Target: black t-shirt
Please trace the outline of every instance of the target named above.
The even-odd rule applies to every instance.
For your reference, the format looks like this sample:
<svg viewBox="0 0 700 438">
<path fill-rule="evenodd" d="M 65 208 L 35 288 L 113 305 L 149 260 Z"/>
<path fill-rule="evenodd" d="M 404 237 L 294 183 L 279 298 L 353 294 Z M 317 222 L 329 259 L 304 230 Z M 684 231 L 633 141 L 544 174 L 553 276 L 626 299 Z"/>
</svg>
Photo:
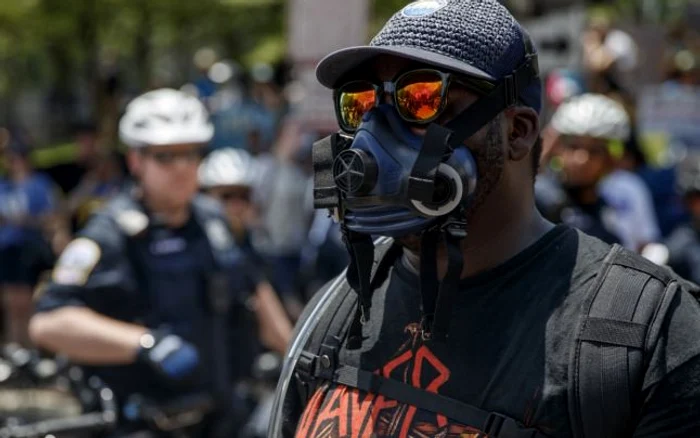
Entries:
<svg viewBox="0 0 700 438">
<path fill-rule="evenodd" d="M 258 279 L 252 275 L 248 263 L 235 245 L 222 217 L 217 214 L 193 215 L 185 225 L 179 228 L 170 228 L 156 224 L 140 205 L 123 194 L 110 203 L 104 211 L 95 215 L 59 258 L 50 281 L 44 287 L 36 304 L 36 311 L 45 312 L 68 306 L 83 306 L 115 319 L 142 325 L 152 329 L 166 329 L 193 343 L 199 350 L 202 365 L 198 378 L 189 391 L 206 391 L 221 383 L 214 381 L 213 365 L 217 352 L 222 350 L 222 345 L 214 345 L 213 315 L 207 287 L 209 277 L 223 268 L 229 275 L 228 290 L 231 299 L 228 346 L 233 379 L 248 377 L 253 358 L 255 329 L 247 311 L 246 302 L 255 289 Z M 90 367 L 88 371 L 101 377 L 122 398 L 135 393 L 166 399 L 182 391 L 158 380 L 148 366 L 137 364 L 122 366 Z M 214 254 L 220 254 L 219 261 L 215 263 Z M 124 229 L 133 231 L 134 235 L 126 234 Z M 220 249 L 212 251 L 215 244 Z"/>
<path fill-rule="evenodd" d="M 460 294 L 455 299 L 447 344 L 422 340 L 418 333 L 420 297 L 418 277 L 399 261 L 391 274 L 389 286 L 378 290 L 373 297 L 371 319 L 364 328 L 365 340 L 360 350 L 341 350 L 340 362 L 372 372 L 491 411 L 509 416 L 552 437 L 572 437 L 567 393 L 570 356 L 577 322 L 582 315 L 584 302 L 595 274 L 609 249 L 603 242 L 565 226 L 558 226 L 530 247 L 500 266 L 462 281 Z M 641 416 L 634 437 L 681 437 L 700 436 L 700 304 L 686 291 L 678 294 L 663 321 L 656 347 L 645 371 Z M 340 385 L 325 383 L 310 398 L 298 423 L 296 437 L 305 438 L 333 436 L 364 437 L 478 437 L 480 425 L 461 425 L 448 418 Z"/>
</svg>

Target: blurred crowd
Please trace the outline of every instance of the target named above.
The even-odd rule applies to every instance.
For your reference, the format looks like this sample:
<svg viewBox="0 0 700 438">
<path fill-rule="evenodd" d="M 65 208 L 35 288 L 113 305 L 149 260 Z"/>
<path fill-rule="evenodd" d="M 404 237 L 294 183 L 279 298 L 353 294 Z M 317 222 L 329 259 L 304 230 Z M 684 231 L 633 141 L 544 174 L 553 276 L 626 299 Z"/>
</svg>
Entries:
<svg viewBox="0 0 700 438">
<path fill-rule="evenodd" d="M 247 71 L 233 61 L 218 60 L 210 53 L 209 62 L 201 61 L 202 53 L 194 57 L 202 75 L 181 86 L 181 90 L 198 97 L 209 110 L 216 131 L 207 152 L 236 150 L 235 160 L 245 159 L 244 163 L 234 163 L 227 170 L 232 181 L 225 193 L 216 194 L 231 219 L 237 243 L 255 255 L 257 264 L 263 268 L 292 320 L 298 317 L 304 304 L 321 285 L 335 276 L 345 267 L 347 257 L 337 225 L 329 219 L 327 213 L 313 211 L 311 145 L 323 133 L 306 130 L 290 117 L 284 88 L 283 69 L 260 63 Z M 30 130 L 25 127 L 4 127 L 0 139 L 0 282 L 4 341 L 28 345 L 27 322 L 32 312 L 32 305 L 58 256 L 91 215 L 117 194 L 129 189 L 134 182 L 128 173 L 123 149 L 106 141 L 98 122 L 80 122 L 72 128 L 77 157 L 71 162 L 38 169 L 33 165 L 32 154 L 35 148 Z M 236 168 L 247 168 L 246 176 L 236 180 Z"/>
<path fill-rule="evenodd" d="M 542 72 L 546 90 L 542 137 L 542 158 L 536 187 L 539 209 L 552 221 L 574 225 L 609 242 L 620 243 L 661 264 L 668 264 L 690 279 L 700 283 L 700 154 L 700 141 L 683 126 L 700 126 L 700 34 L 689 27 L 672 28 L 666 36 L 666 54 L 662 60 L 644 59 L 644 48 L 630 35 L 607 20 L 594 19 L 581 36 L 582 60 L 581 67 Z M 320 286 L 343 270 L 347 257 L 338 227 L 324 211 L 313 211 L 311 147 L 314 141 L 329 133 L 309 129 L 290 116 L 288 70 L 262 63 L 247 70 L 233 60 L 220 59 L 211 51 L 198 54 L 195 60 L 200 74 L 180 89 L 198 97 L 208 108 L 216 130 L 209 151 L 233 149 L 244 151 L 252 176 L 218 198 L 238 221 L 234 229 L 239 245 L 253 249 L 293 321 L 305 303 Z M 0 280 L 4 340 L 27 344 L 26 323 L 32 311 L 32 296 L 41 292 L 42 281 L 71 237 L 105 201 L 131 185 L 121 149 L 105 138 L 100 122 L 82 122 L 72 127 L 77 153 L 74 162 L 36 170 L 32 163 L 33 144 L 30 127 L 6 126 L 0 136 L 3 172 L 0 177 Z M 665 100 L 688 99 L 690 119 L 665 133 L 664 159 L 660 161 L 657 154 L 652 157 L 638 126 L 642 95 L 629 76 L 643 64 L 662 62 L 666 77 L 654 88 Z M 556 111 L 574 98 L 592 95 L 604 96 L 618 103 L 626 114 L 627 128 L 615 139 L 598 144 L 568 144 L 566 128 L 548 122 Z"/>
<path fill-rule="evenodd" d="M 547 114 L 542 132 L 541 172 L 536 184 L 536 193 L 539 209 L 551 220 L 575 226 L 610 243 L 618 243 L 641 254 L 659 264 L 669 265 L 688 279 L 698 282 L 700 277 L 691 273 L 697 264 L 689 254 L 697 249 L 699 181 L 694 177 L 700 162 L 700 141 L 694 131 L 700 122 L 700 36 L 694 27 L 673 26 L 665 36 L 665 52 L 661 60 L 647 55 L 644 47 L 625 31 L 615 27 L 609 19 L 597 17 L 590 20 L 581 38 L 582 60 L 580 69 L 558 69 L 548 73 L 545 79 Z M 653 67 L 663 71 L 660 83 L 638 84 L 635 76 L 641 70 Z M 679 243 L 679 233 L 687 237 Z"/>
</svg>

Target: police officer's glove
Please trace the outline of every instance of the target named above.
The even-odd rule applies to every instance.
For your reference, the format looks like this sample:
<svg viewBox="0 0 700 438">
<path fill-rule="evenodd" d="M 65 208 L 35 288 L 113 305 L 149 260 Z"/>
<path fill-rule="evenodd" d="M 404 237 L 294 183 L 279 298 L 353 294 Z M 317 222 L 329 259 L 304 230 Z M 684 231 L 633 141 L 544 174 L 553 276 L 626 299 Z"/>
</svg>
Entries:
<svg viewBox="0 0 700 438">
<path fill-rule="evenodd" d="M 137 356 L 138 361 L 146 364 L 154 370 L 166 383 L 187 385 L 192 381 L 200 362 L 199 352 L 195 346 L 178 336 L 166 331 L 152 331 L 143 335 L 140 340 L 140 346 Z"/>
</svg>

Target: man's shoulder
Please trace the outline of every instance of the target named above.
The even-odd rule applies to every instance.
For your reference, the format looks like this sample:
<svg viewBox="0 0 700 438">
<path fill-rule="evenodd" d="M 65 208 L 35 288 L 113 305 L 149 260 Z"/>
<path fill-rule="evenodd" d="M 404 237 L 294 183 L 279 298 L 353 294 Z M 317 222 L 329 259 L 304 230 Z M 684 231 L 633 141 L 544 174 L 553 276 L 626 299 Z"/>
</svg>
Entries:
<svg viewBox="0 0 700 438">
<path fill-rule="evenodd" d="M 104 207 L 91 216 L 83 228 L 78 232 L 78 236 L 84 238 L 94 240 L 102 246 L 114 248 L 121 248 L 124 238 L 135 236 L 142 232 L 148 227 L 149 221 L 148 217 L 131 197 L 121 194 L 115 197 L 106 203 Z"/>
<path fill-rule="evenodd" d="M 617 254 L 612 262 L 617 266 L 622 268 L 623 275 L 628 277 L 640 272 L 645 274 L 657 280 L 667 287 L 673 283 L 678 284 L 678 287 L 697 296 L 700 287 L 694 283 L 680 276 L 668 266 L 657 264 L 636 253 L 624 248 L 616 246 Z"/>
<path fill-rule="evenodd" d="M 571 273 L 570 288 L 568 294 L 570 298 L 564 302 L 570 304 L 584 313 L 591 309 L 593 301 L 606 302 L 614 306 L 626 300 L 630 300 L 655 308 L 659 307 L 664 297 L 677 291 L 683 291 L 700 298 L 700 287 L 680 276 L 669 267 L 659 265 L 619 245 L 610 245 L 577 230 L 578 238 L 572 251 L 576 251 L 576 260 Z"/>
<path fill-rule="evenodd" d="M 610 275 L 610 270 L 605 268 L 609 265 L 616 266 L 614 274 L 626 279 L 641 272 L 666 284 L 675 282 L 686 288 L 696 289 L 698 286 L 684 279 L 674 272 L 671 268 L 657 264 L 630 250 L 618 245 L 611 245 L 579 231 L 577 264 L 584 266 L 589 273 L 596 273 L 596 275 Z"/>
</svg>

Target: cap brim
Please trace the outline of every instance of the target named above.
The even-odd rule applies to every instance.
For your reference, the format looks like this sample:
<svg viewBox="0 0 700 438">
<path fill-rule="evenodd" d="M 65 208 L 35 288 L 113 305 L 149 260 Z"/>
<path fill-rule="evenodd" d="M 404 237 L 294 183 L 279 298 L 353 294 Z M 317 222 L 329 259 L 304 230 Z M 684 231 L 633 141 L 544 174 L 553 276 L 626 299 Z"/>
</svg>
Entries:
<svg viewBox="0 0 700 438">
<path fill-rule="evenodd" d="M 342 49 L 332 53 L 324 58 L 317 66 L 316 75 L 319 82 L 328 88 L 332 88 L 350 71 L 364 63 L 380 55 L 389 55 L 425 63 L 438 68 L 443 68 L 453 72 L 491 81 L 497 80 L 487 73 L 462 61 L 437 53 L 412 47 L 396 46 L 359 46 Z"/>
</svg>

